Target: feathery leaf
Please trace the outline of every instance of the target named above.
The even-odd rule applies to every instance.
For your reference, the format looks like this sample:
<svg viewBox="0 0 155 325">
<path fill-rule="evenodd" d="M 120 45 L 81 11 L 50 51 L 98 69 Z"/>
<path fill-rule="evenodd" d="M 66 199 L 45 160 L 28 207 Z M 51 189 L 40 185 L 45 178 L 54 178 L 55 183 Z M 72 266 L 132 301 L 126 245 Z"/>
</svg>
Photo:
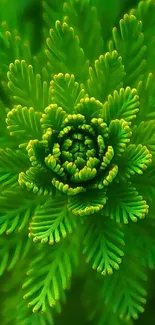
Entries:
<svg viewBox="0 0 155 325">
<path fill-rule="evenodd" d="M 66 74 L 59 73 L 58 75 L 54 75 L 53 79 L 51 82 L 51 89 L 52 102 L 55 104 L 59 105 L 64 109 L 66 113 L 68 113 L 72 114 L 73 111 L 75 106 L 79 103 L 81 99 L 85 97 L 85 91 L 82 87 L 76 80 L 74 75 L 73 74 L 69 75 L 68 73 Z"/>
<path fill-rule="evenodd" d="M 18 105 L 8 112 L 6 120 L 7 125 L 7 129 L 9 130 L 11 136 L 16 138 L 14 139 L 20 143 L 20 148 L 22 143 L 25 147 L 27 143 L 31 138 L 40 138 L 41 130 L 41 126 L 40 122 L 41 114 L 40 112 L 36 112 L 33 107 L 28 108 L 26 107 L 27 106 L 23 107 L 20 105 Z"/>
<path fill-rule="evenodd" d="M 123 239 L 123 232 L 115 222 L 110 220 L 103 216 L 98 213 L 95 217 L 96 218 L 92 217 L 85 221 L 84 227 L 85 229 L 83 246 L 84 246 L 83 252 L 86 256 L 86 262 L 91 264 L 93 269 L 95 269 L 103 275 L 112 274 L 114 270 L 118 270 L 124 254 L 123 251 L 124 240 Z"/>
<path fill-rule="evenodd" d="M 47 311 L 48 305 L 52 307 L 55 306 L 56 302 L 64 295 L 64 290 L 68 288 L 70 284 L 70 279 L 74 268 L 77 262 L 78 256 L 77 247 L 77 243 L 75 239 L 71 242 L 70 241 L 57 244 L 57 246 L 52 248 L 47 246 L 41 247 L 36 256 L 30 264 L 30 268 L 28 272 L 28 280 L 24 283 L 23 287 L 27 293 L 24 295 L 24 299 L 28 299 L 28 306 L 33 308 L 33 312 L 37 312 L 41 310 L 43 312 Z"/>
<path fill-rule="evenodd" d="M 139 80 L 141 80 L 145 71 L 146 59 L 145 60 L 146 47 L 144 44 L 144 36 L 142 32 L 142 22 L 137 20 L 135 16 L 131 15 L 125 14 L 123 19 L 120 20 L 119 27 L 119 31 L 115 26 L 113 29 L 113 41 L 108 45 L 111 51 L 116 48 L 119 55 L 121 55 L 123 62 L 126 74 L 124 78 L 124 85 L 127 86 L 136 87 Z"/>
<path fill-rule="evenodd" d="M 49 89 L 49 85 L 48 83 L 39 73 L 35 74 L 34 69 L 34 67 L 30 64 L 23 60 L 15 60 L 15 62 L 10 64 L 9 68 L 9 72 L 7 74 L 8 80 L 8 86 L 15 105 L 19 105 L 26 106 L 29 108 L 33 106 L 35 110 L 41 111 L 50 103 L 51 99 Z"/>
<path fill-rule="evenodd" d="M 74 74 L 77 80 L 77 81 L 82 80 L 87 78 L 88 72 L 88 61 L 86 61 L 83 49 L 80 46 L 80 42 L 78 37 L 75 33 L 73 28 L 68 26 L 65 22 L 63 23 L 57 20 L 55 24 L 55 29 L 50 29 L 49 34 L 50 38 L 47 38 L 47 45 L 46 54 L 49 61 L 47 64 L 50 72 L 53 74 L 63 73 L 67 73 Z M 81 70 L 81 66 L 83 67 Z"/>
<path fill-rule="evenodd" d="M 18 175 L 21 170 L 26 168 L 26 165 L 28 168 L 29 162 L 24 152 L 22 152 L 19 150 L 13 150 L 9 148 L 6 149 L 0 149 L 0 183 L 1 189 L 10 188 L 17 186 L 18 182 Z"/>
<path fill-rule="evenodd" d="M 18 187 L 16 186 L 15 188 L 11 189 L 7 189 L 0 194 L 0 204 L 1 208 L 0 213 L 0 234 L 2 234 L 6 232 L 6 234 L 10 234 L 16 230 L 21 231 L 27 227 L 30 219 L 38 203 L 35 196 L 29 195 L 22 190 Z"/>
<path fill-rule="evenodd" d="M 155 51 L 155 4 L 154 0 L 141 0 L 143 1 L 139 1 L 137 8 L 130 10 L 130 14 L 134 15 L 140 21 L 142 21 L 142 31 L 144 35 L 144 37 L 146 48 L 146 57 L 147 63 L 146 68 L 148 72 L 155 69 L 154 59 Z"/>
<path fill-rule="evenodd" d="M 128 122 L 130 122 L 134 119 L 135 119 L 137 114 L 139 111 L 139 99 L 136 88 L 130 89 L 132 88 L 129 87 L 125 88 L 120 88 L 119 92 L 115 90 L 112 95 L 109 95 L 107 100 L 104 105 L 103 110 L 100 115 L 104 118 L 105 122 L 109 124 L 111 120 L 116 119 L 123 119 Z"/>
<path fill-rule="evenodd" d="M 109 94 L 113 93 L 114 90 L 118 90 L 123 85 L 122 82 L 123 78 L 125 74 L 124 69 L 124 67 L 122 63 L 122 58 L 118 55 L 117 51 L 110 52 L 112 53 L 107 52 L 105 55 L 101 55 L 94 63 L 94 67 L 90 67 L 89 70 L 89 77 L 86 88 L 90 96 L 94 96 L 97 100 L 98 98 L 103 104 Z"/>
<path fill-rule="evenodd" d="M 46 201 L 44 205 L 40 207 L 36 210 L 29 228 L 30 232 L 29 235 L 34 237 L 32 241 L 41 241 L 42 244 L 48 242 L 51 244 L 57 243 L 62 239 L 60 238 L 65 238 L 68 234 L 73 232 L 77 225 L 77 221 L 74 215 L 67 211 L 67 200 L 66 196 L 60 196 L 56 197 L 53 197 L 47 201 Z"/>
<path fill-rule="evenodd" d="M 111 277 L 105 277 L 102 289 L 102 300 L 104 297 L 105 304 L 110 304 L 112 307 L 112 311 L 120 315 L 121 318 L 128 320 L 132 318 L 137 319 L 140 313 L 144 312 L 144 308 L 143 306 L 146 302 L 146 292 L 145 288 L 144 283 L 147 279 L 146 275 L 142 266 L 137 264 L 137 262 L 134 258 L 129 255 L 131 254 L 126 254 L 126 259 L 124 258 L 123 262 L 119 271 L 115 272 L 113 275 L 113 279 L 111 282 Z"/>
<path fill-rule="evenodd" d="M 139 219 L 143 219 L 148 212 L 148 205 L 147 205 L 145 200 L 143 200 L 142 196 L 140 196 L 134 187 L 127 183 L 125 184 L 116 183 L 118 184 L 112 185 L 108 188 L 107 195 L 108 199 L 107 203 L 103 209 L 102 211 L 102 215 L 110 216 L 111 218 L 116 220 L 118 223 L 122 222 L 126 224 L 131 220 L 131 221 L 135 222 Z"/>
<path fill-rule="evenodd" d="M 97 59 L 97 57 L 103 53 L 103 39 L 101 35 L 101 25 L 99 19 L 97 10 L 95 6 L 91 6 L 90 1 L 88 0 L 83 1 L 79 0 L 75 0 L 75 1 L 70 0 L 64 3 L 64 15 L 65 13 L 64 21 L 68 24 L 73 27 L 80 40 L 81 45 L 84 50 L 86 56 L 91 62 L 96 59 Z M 95 46 L 94 45 L 95 41 L 98 40 Z"/>
<path fill-rule="evenodd" d="M 119 161 L 118 160 L 118 164 L 120 172 L 120 177 L 123 179 L 129 178 L 135 174 L 137 174 L 142 175 L 144 170 L 151 164 L 152 160 L 152 156 L 150 152 L 147 148 L 147 147 L 140 144 L 136 145 L 137 144 L 129 144 L 122 155 Z"/>
<path fill-rule="evenodd" d="M 7 235 L 4 235 L 0 237 L 0 258 L 1 262 L 0 267 L 0 276 L 2 276 L 5 271 L 10 271 L 15 267 L 17 263 L 25 258 L 30 250 L 31 246 L 31 241 L 24 236 L 24 234 L 20 235 L 21 236 L 17 238 L 17 235 L 15 234 L 8 239 Z"/>
</svg>

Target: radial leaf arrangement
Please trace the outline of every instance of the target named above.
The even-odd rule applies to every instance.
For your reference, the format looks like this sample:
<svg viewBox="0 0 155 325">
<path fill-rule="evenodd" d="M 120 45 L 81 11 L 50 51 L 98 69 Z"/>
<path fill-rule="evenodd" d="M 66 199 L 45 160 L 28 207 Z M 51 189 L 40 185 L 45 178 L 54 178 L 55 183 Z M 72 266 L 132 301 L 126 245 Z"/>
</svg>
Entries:
<svg viewBox="0 0 155 325">
<path fill-rule="evenodd" d="M 80 0 L 58 1 L 58 5 L 49 0 L 43 1 L 45 41 L 40 52 L 36 57 L 32 57 L 28 43 L 23 42 L 16 30 L 8 31 L 6 22 L 2 22 L 0 36 L 0 76 L 1 80 L 0 123 L 0 276 L 6 271 L 11 271 L 12 286 L 6 281 L 3 285 L 6 298 L 3 303 L 4 324 L 29 325 L 54 325 L 55 313 L 61 311 L 62 304 L 67 301 L 67 293 L 78 276 L 83 277 L 83 306 L 87 311 L 88 319 L 98 325 L 130 325 L 144 311 L 147 298 L 147 271 L 155 268 L 155 81 L 155 64 L 153 53 L 155 46 L 155 4 L 153 0 L 140 1 L 138 7 L 125 15 L 112 30 L 110 39 L 104 39 L 104 24 L 101 13 L 102 1 Z M 11 290 L 20 292 L 14 297 Z"/>
</svg>

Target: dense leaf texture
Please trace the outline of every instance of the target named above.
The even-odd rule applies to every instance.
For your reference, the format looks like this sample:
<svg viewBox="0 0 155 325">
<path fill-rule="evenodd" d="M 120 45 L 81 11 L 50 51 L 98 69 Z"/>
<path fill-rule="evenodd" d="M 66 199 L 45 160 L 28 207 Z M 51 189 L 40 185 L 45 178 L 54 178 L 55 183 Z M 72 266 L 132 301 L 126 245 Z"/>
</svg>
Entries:
<svg viewBox="0 0 155 325">
<path fill-rule="evenodd" d="M 63 297 L 65 289 L 69 288 L 70 284 L 70 279 L 74 268 L 77 262 L 78 251 L 78 247 L 76 241 L 73 242 L 71 247 L 69 241 L 67 241 L 65 248 L 63 244 L 58 245 L 52 250 L 48 248 L 38 250 L 37 255 L 31 263 L 30 268 L 28 272 L 29 279 L 24 283 L 23 287 L 26 291 L 24 298 L 29 300 L 29 306 L 33 307 L 33 311 L 36 312 L 40 310 L 44 313 L 47 309 L 47 306 L 50 305 L 51 307 L 55 305 L 57 301 Z"/>
<path fill-rule="evenodd" d="M 54 325 L 54 312 L 61 312 L 61 304 L 65 299 L 65 291 L 69 289 L 75 277 L 84 278 L 84 303 L 88 308 L 87 313 L 89 320 L 93 320 L 96 325 L 132 325 L 132 319 L 137 319 L 139 314 L 144 311 L 146 296 L 145 284 L 147 268 L 155 269 L 155 242 L 154 238 L 155 202 L 155 82 L 154 74 L 155 34 L 155 5 L 153 0 L 140 1 L 137 7 L 118 22 L 117 18 L 120 1 L 83 0 L 43 0 L 44 38 L 38 53 L 33 57 L 29 46 L 16 30 L 9 31 L 5 21 L 0 27 L 0 225 L 0 275 L 9 270 L 12 275 L 5 275 L 1 293 L 5 300 L 1 309 L 4 315 L 4 325 L 12 324 L 21 325 Z M 27 35 L 31 34 L 31 24 L 26 23 Z M 7 17 L 5 5 L 0 15 Z M 23 283 L 24 302 L 21 296 L 21 287 Z M 16 26 L 14 14 L 13 22 L 9 26 Z M 28 277 L 23 280 L 26 268 Z M 111 35 L 110 26 L 118 26 L 113 28 Z M 109 13 L 111 4 L 113 11 Z"/>
</svg>

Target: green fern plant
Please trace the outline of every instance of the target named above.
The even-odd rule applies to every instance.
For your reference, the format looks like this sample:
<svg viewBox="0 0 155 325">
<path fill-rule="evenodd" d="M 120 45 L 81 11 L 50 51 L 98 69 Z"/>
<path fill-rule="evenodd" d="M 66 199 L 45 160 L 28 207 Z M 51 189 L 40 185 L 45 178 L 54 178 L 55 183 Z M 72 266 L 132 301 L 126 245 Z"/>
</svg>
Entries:
<svg viewBox="0 0 155 325">
<path fill-rule="evenodd" d="M 155 269 L 155 241 L 154 237 L 155 221 L 154 215 L 155 179 L 155 103 L 154 88 L 155 4 L 153 0 L 140 1 L 138 7 L 127 14 L 120 20 L 118 28 L 113 27 L 110 39 L 105 38 L 103 19 L 102 1 L 88 0 L 58 1 L 53 8 L 51 0 L 44 0 L 43 4 L 44 14 L 44 33 L 47 38 L 36 58 L 32 56 L 28 42 L 23 41 L 16 31 L 9 32 L 6 23 L 2 22 L 0 37 L 0 72 L 3 95 L 0 104 L 0 252 L 1 259 L 0 276 L 6 271 L 12 271 L 12 284 L 4 283 L 1 288 L 8 294 L 3 303 L 4 324 L 29 325 L 44 325 L 53 324 L 55 312 L 60 312 L 62 303 L 66 301 L 66 291 L 72 286 L 72 280 L 81 275 L 85 280 L 82 295 L 83 303 L 88 313 L 88 317 L 98 325 L 112 325 L 131 324 L 145 308 L 147 290 L 147 269 Z M 18 284 L 23 287 L 11 302 L 10 292 L 17 290 Z"/>
</svg>

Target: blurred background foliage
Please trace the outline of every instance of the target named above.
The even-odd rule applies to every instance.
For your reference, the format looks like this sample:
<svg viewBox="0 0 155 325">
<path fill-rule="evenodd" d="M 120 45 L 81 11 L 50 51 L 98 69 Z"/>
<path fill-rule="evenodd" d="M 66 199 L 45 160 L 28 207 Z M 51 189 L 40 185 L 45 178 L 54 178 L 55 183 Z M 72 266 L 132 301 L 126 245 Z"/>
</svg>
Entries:
<svg viewBox="0 0 155 325">
<path fill-rule="evenodd" d="M 42 0 L 0 0 L 0 21 L 6 21 L 10 30 L 15 29 L 19 29 L 21 36 L 25 39 L 29 39 L 32 53 L 35 55 L 41 48 L 43 41 L 43 27 L 44 29 L 43 19 Z M 86 321 L 86 312 L 83 310 L 81 300 L 81 290 L 83 286 L 83 279 L 79 277 L 72 286 L 72 289 L 68 295 L 68 301 L 67 305 L 63 306 L 62 314 L 56 317 L 56 325 L 74 324 L 75 325 L 89 325 Z M 104 29 L 105 39 L 108 39 L 112 27 L 118 24 L 119 18 L 131 8 L 135 7 L 139 0 L 103 0 L 102 2 L 99 0 L 92 0 L 94 3 L 98 1 L 102 4 L 102 11 L 104 19 L 103 23 L 104 25 Z M 145 324 L 154 325 L 155 323 L 155 310 L 154 306 L 155 300 L 155 272 L 151 272 L 149 279 L 149 295 L 145 313 L 135 322 L 135 325 L 147 325 Z M 51 0 L 51 6 L 55 9 L 56 0 Z M 11 277 L 6 274 L 7 281 Z M 5 297 L 1 295 L 1 301 Z M 0 280 L 4 283 L 5 279 Z M 0 322 L 3 325 L 2 318 Z"/>
<path fill-rule="evenodd" d="M 33 53 L 36 54 L 40 47 L 42 43 L 43 39 L 43 19 L 42 0 L 0 0 L 0 20 L 3 21 L 5 20 L 10 28 L 14 28 L 18 27 L 23 37 L 28 35 L 31 43 L 31 48 Z M 131 8 L 135 6 L 138 0 L 102 0 L 104 1 L 96 0 L 92 0 L 93 3 L 100 2 L 101 4 L 101 10 L 103 13 L 104 21 L 103 21 L 105 33 L 105 39 L 109 36 L 112 27 L 118 22 L 118 18 L 120 17 Z M 57 0 L 51 0 L 51 6 L 55 10 Z"/>
</svg>

